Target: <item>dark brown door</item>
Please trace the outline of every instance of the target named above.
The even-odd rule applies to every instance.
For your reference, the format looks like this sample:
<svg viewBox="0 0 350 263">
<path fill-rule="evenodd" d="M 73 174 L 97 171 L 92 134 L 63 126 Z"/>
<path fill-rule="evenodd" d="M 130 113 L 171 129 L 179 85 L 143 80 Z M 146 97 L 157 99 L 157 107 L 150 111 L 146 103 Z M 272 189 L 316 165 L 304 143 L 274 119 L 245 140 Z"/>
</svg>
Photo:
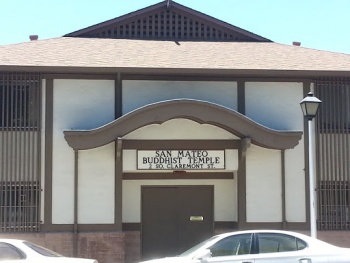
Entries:
<svg viewBox="0 0 350 263">
<path fill-rule="evenodd" d="M 142 255 L 144 260 L 149 259 L 167 256 L 174 256 L 179 254 L 192 246 L 209 237 L 213 234 L 213 186 L 171 186 L 167 187 L 142 187 Z"/>
</svg>

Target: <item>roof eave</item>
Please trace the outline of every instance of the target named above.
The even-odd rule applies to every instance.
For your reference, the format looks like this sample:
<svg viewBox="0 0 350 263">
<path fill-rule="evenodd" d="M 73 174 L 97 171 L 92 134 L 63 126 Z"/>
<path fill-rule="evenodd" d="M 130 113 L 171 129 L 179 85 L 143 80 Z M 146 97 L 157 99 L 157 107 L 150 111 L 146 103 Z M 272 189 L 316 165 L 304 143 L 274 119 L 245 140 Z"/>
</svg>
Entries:
<svg viewBox="0 0 350 263">
<path fill-rule="evenodd" d="M 237 77 L 272 77 L 276 78 L 283 77 L 312 77 L 327 76 L 350 77 L 350 70 L 339 71 L 329 70 L 289 70 L 267 69 L 222 69 L 200 68 L 151 68 L 129 67 L 85 67 L 73 66 L 69 67 L 63 66 L 52 66 L 14 65 L 0 65 L 0 71 L 19 71 L 64 74 L 126 74 L 155 76 L 158 75 L 172 75 L 195 76 L 218 77 L 228 77 L 232 78 Z"/>
</svg>

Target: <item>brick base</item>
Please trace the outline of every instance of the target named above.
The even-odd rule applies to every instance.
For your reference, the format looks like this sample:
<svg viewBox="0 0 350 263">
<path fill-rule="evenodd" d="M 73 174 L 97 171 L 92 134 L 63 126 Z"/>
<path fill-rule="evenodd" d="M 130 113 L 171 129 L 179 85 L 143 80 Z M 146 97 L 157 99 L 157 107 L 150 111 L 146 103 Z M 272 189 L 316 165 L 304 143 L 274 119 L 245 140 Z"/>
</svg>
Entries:
<svg viewBox="0 0 350 263">
<path fill-rule="evenodd" d="M 101 263 L 135 263 L 141 261 L 141 235 L 139 231 L 127 231 L 125 232 L 93 232 L 79 233 L 78 237 L 77 252 L 77 257 L 90 258 L 95 258 Z M 65 256 L 74 256 L 74 235 L 71 233 L 61 232 L 59 233 L 4 233 L 0 234 L 0 238 L 9 238 L 24 239 L 51 249 Z M 317 234 L 319 239 L 335 245 L 350 248 L 350 231 L 318 231 Z M 216 233 L 226 232 L 221 230 L 216 231 Z M 302 232 L 308 235 L 308 232 Z"/>
<path fill-rule="evenodd" d="M 125 263 L 135 263 L 141 261 L 141 235 L 139 231 L 127 231 L 129 232 L 125 232 Z"/>
<path fill-rule="evenodd" d="M 125 263 L 125 234 L 122 232 L 92 232 L 90 233 L 79 233 L 77 239 L 77 257 L 97 259 L 100 263 Z M 72 233 L 60 232 L 58 233 L 4 233 L 0 234 L 0 238 L 11 238 L 27 240 L 55 251 L 65 256 L 75 256 L 75 248 L 74 241 L 75 237 Z"/>
</svg>

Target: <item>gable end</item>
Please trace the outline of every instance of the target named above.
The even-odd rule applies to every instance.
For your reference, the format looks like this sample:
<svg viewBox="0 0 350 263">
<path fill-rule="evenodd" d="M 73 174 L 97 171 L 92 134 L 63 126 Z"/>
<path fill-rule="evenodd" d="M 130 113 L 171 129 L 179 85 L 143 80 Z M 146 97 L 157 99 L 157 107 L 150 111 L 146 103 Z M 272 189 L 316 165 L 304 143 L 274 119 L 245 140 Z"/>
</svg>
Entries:
<svg viewBox="0 0 350 263">
<path fill-rule="evenodd" d="M 251 42 L 271 42 L 270 40 L 234 26 L 181 5 L 174 2 L 170 5 L 166 1 L 120 17 L 65 35 L 65 36 L 70 37 L 101 38 L 128 39 L 158 40 L 193 41 L 218 41 Z"/>
</svg>

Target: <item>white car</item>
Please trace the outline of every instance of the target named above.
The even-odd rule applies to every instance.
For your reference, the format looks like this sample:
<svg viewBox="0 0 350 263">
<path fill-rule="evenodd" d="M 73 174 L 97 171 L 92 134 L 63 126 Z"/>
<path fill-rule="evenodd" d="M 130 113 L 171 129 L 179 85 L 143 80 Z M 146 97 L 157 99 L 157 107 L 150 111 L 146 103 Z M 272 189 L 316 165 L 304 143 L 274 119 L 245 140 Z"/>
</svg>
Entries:
<svg viewBox="0 0 350 263">
<path fill-rule="evenodd" d="M 148 263 L 199 263 L 203 262 L 208 263 L 289 263 L 350 263 L 350 249 L 338 247 L 324 242 L 320 240 L 298 233 L 288 231 L 268 230 L 254 230 L 250 231 L 240 231 L 222 234 L 213 237 L 197 245 L 178 256 L 144 261 Z"/>
<path fill-rule="evenodd" d="M 10 239 L 0 239 L 0 263 L 37 263 L 98 263 L 97 260 L 90 259 L 76 258 L 65 257 L 55 252 L 48 249 L 24 240 Z"/>
</svg>

